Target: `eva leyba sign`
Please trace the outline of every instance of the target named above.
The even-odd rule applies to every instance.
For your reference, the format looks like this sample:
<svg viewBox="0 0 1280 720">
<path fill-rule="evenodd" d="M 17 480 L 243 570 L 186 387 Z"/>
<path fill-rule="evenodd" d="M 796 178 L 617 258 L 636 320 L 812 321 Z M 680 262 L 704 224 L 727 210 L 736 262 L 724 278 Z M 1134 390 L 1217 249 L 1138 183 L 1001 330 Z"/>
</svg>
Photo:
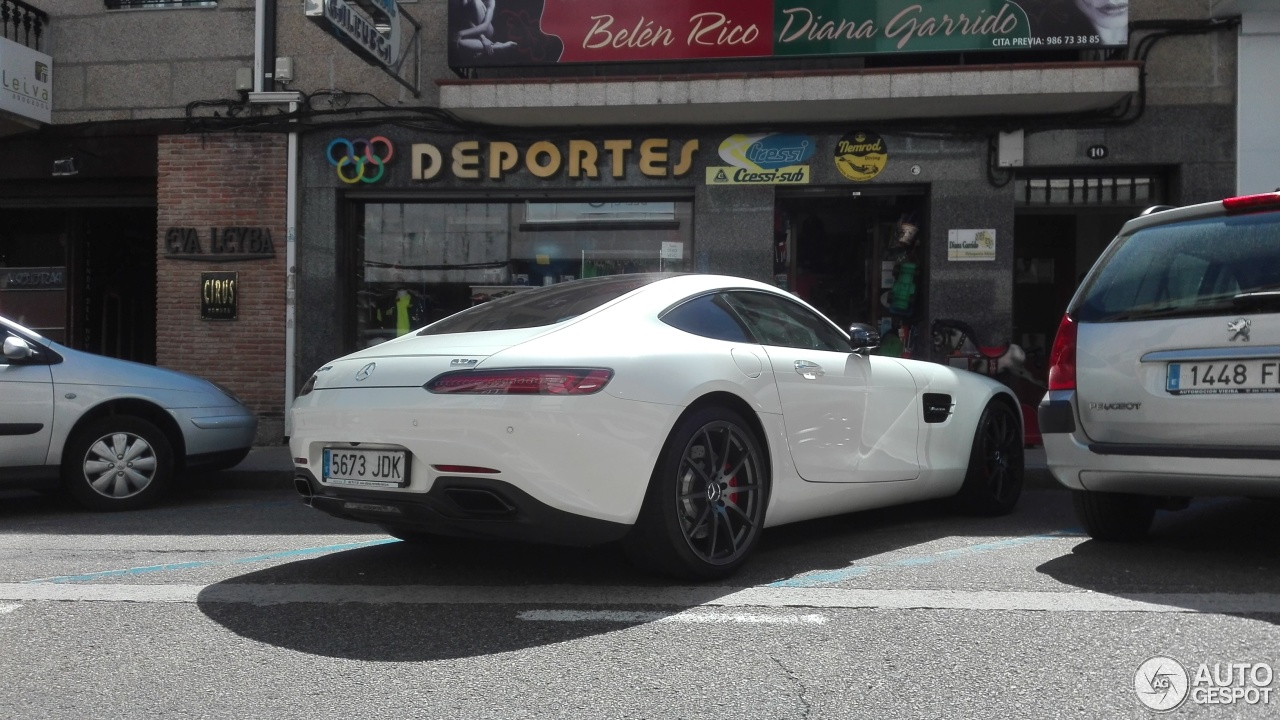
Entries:
<svg viewBox="0 0 1280 720">
<path fill-rule="evenodd" d="M 51 122 L 52 76 L 53 61 L 50 56 L 5 38 L 0 39 L 0 113 L 23 120 L 47 124 Z"/>
<path fill-rule="evenodd" d="M 788 57 L 906 53 L 1034 50 L 1123 46 L 1128 44 L 1128 3 L 1094 4 L 1060 0 L 590 0 L 467 0 L 449 3 L 449 59 L 451 67 L 516 66 L 763 57 Z"/>
</svg>

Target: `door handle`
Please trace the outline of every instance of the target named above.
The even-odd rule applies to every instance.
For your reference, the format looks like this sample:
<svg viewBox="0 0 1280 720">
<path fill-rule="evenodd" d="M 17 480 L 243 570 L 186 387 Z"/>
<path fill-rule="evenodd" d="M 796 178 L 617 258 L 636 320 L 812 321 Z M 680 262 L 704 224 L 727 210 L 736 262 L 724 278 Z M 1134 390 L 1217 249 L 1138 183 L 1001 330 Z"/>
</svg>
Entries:
<svg viewBox="0 0 1280 720">
<path fill-rule="evenodd" d="M 825 374 L 821 366 L 813 362 L 805 360 L 796 360 L 794 363 L 794 368 L 797 373 L 810 380 L 814 379 Z"/>
</svg>

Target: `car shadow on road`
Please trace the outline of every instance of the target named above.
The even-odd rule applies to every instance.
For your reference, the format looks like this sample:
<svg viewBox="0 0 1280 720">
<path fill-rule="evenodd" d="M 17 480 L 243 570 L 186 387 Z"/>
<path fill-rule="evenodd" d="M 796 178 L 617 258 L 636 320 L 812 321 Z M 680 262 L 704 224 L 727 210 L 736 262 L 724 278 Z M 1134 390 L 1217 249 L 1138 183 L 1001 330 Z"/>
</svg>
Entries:
<svg viewBox="0 0 1280 720">
<path fill-rule="evenodd" d="M 571 548 L 487 540 L 444 539 L 427 545 L 394 542 L 285 563 L 209 586 L 198 597 L 199 608 L 211 619 L 241 636 L 304 653 L 372 661 L 423 661 L 487 655 L 606 634 L 657 621 L 680 620 L 676 615 L 746 588 L 785 580 L 798 574 L 841 570 L 867 558 L 947 538 L 968 537 L 987 539 L 1059 532 L 1070 520 L 1062 492 L 1042 493 L 1034 506 L 1002 518 L 974 518 L 957 515 L 946 502 L 928 502 L 804 522 L 767 530 L 748 564 L 729 580 L 700 584 L 646 574 L 630 565 L 617 545 Z M 519 614 L 551 589 L 571 594 L 548 606 L 571 613 L 603 613 L 569 622 L 526 622 Z M 322 597 L 330 589 L 339 596 L 384 592 L 385 597 L 344 602 Z M 428 602 L 395 600 L 395 593 L 406 590 L 436 597 Z M 448 593 L 455 589 L 477 600 L 450 602 Z M 646 605 L 646 598 L 674 596 L 680 601 Z M 286 599 L 271 598 L 272 589 L 302 593 Z M 528 597 L 510 600 L 514 588 L 528 590 Z M 621 605 L 606 599 L 628 595 L 633 595 Z M 486 600 L 483 589 L 492 588 L 495 597 Z M 309 602 L 308 591 L 320 593 Z"/>
<path fill-rule="evenodd" d="M 1264 595 L 1280 596 L 1280 558 L 1275 549 L 1280 546 L 1280 523 L 1276 522 L 1280 501 L 1236 498 L 1208 498 L 1194 501 L 1188 509 L 1176 512 L 1159 512 L 1149 535 L 1137 543 L 1121 543 L 1089 541 L 1076 545 L 1071 552 L 1043 564 L 1036 570 L 1064 584 L 1117 597 L 1183 607 L 1190 611 L 1253 617 L 1275 624 L 1280 622 L 1280 603 L 1273 612 L 1239 613 L 1222 611 L 1232 596 L 1249 599 L 1256 605 Z"/>
</svg>

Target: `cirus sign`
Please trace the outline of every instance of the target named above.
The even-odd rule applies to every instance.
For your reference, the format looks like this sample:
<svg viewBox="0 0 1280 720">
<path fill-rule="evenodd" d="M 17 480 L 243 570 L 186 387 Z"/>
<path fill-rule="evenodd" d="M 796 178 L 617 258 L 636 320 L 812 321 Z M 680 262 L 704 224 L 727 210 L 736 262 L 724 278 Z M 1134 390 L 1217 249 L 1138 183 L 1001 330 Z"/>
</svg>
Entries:
<svg viewBox="0 0 1280 720">
<path fill-rule="evenodd" d="M 1095 145 L 1088 148 L 1087 153 L 1087 157 L 1091 159 L 1104 159 L 1108 157 L 1109 151 L 1105 145 Z"/>
</svg>

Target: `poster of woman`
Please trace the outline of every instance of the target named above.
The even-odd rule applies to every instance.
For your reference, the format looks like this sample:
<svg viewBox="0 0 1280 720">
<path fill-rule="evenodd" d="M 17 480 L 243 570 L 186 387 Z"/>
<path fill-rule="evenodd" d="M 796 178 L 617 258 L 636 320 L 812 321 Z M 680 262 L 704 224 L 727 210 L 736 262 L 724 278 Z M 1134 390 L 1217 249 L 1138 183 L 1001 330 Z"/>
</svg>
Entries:
<svg viewBox="0 0 1280 720">
<path fill-rule="evenodd" d="M 1121 47 L 1128 44 L 1129 0 L 805 0 L 664 0 L 655 3 L 632 0 L 449 0 L 450 64 L 459 67 L 679 61 L 710 59 L 1000 51 L 1068 50 Z"/>
</svg>

